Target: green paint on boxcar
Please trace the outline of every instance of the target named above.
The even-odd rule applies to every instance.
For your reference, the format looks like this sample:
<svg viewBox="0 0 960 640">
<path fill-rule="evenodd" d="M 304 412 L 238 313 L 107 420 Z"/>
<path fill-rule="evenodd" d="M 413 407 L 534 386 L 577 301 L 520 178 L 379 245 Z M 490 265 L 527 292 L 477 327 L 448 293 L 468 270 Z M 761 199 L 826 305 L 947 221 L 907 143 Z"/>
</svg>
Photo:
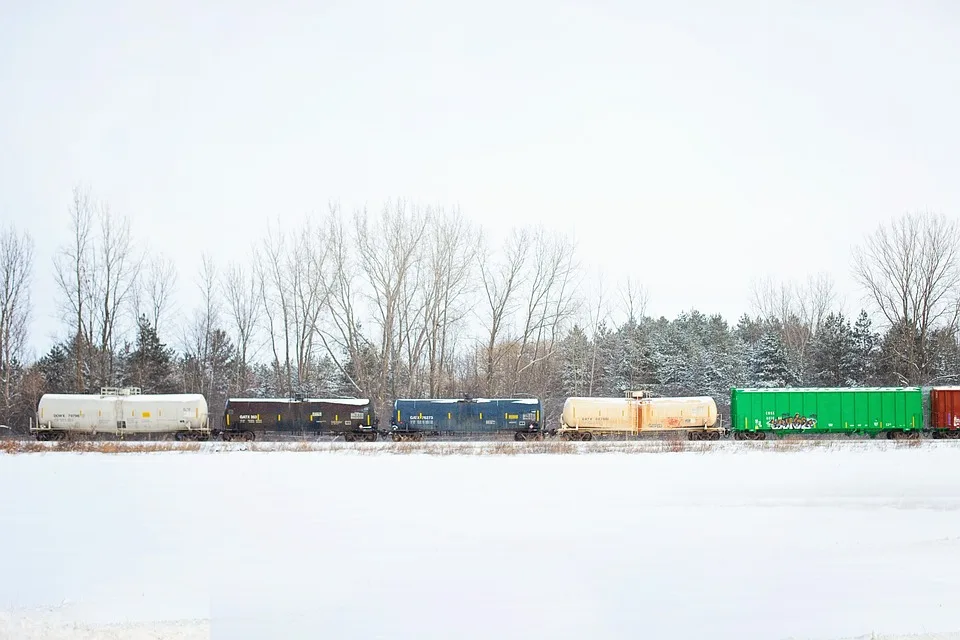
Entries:
<svg viewBox="0 0 960 640">
<path fill-rule="evenodd" d="M 761 431 L 773 434 L 823 433 L 877 433 L 893 430 L 914 431 L 924 429 L 922 392 L 919 387 L 903 388 L 813 388 L 731 389 L 731 428 L 735 431 Z"/>
</svg>

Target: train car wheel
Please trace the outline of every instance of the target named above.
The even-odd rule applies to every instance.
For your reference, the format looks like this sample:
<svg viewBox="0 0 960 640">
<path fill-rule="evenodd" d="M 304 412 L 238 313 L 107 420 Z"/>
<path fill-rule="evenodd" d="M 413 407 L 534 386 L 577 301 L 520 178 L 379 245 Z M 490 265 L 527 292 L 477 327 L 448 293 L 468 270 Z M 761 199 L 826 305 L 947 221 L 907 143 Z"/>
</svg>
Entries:
<svg viewBox="0 0 960 640">
<path fill-rule="evenodd" d="M 518 441 L 525 441 L 526 439 L 526 434 L 525 434 L 521 432 L 516 432 L 515 435 L 515 440 Z"/>
<path fill-rule="evenodd" d="M 590 432 L 584 432 L 582 435 L 582 440 L 587 441 L 589 441 L 593 439 L 593 434 Z"/>
<path fill-rule="evenodd" d="M 244 431 L 242 436 L 244 441 L 252 441 L 256 438 L 254 432 L 250 431 Z"/>
</svg>

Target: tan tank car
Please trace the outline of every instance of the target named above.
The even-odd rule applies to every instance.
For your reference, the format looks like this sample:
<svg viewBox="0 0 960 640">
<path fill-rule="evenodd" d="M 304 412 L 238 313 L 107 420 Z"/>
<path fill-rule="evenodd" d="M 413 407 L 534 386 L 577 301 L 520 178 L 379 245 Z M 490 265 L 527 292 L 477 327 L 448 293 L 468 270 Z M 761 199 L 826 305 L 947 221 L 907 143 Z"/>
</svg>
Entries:
<svg viewBox="0 0 960 640">
<path fill-rule="evenodd" d="M 561 416 L 561 425 L 557 432 L 559 437 L 570 440 L 589 440 L 606 435 L 640 435 L 646 433 L 679 432 L 694 440 L 706 439 L 719 440 L 723 431 L 718 422 L 718 413 L 715 401 L 710 396 L 659 398 L 644 397 L 643 392 L 628 392 L 624 398 L 599 397 L 571 397 L 566 399 Z"/>
</svg>

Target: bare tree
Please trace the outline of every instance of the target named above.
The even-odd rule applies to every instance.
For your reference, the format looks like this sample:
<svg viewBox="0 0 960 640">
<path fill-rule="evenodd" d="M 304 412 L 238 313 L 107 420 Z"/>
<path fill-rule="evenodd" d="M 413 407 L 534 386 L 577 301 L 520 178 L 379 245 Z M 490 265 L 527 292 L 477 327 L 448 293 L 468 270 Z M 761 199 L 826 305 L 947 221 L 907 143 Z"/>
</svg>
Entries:
<svg viewBox="0 0 960 640">
<path fill-rule="evenodd" d="M 68 245 L 62 247 L 54 262 L 56 283 L 62 295 L 61 308 L 65 320 L 71 323 L 73 348 L 75 391 L 82 392 L 86 387 L 85 375 L 87 365 L 86 358 L 93 330 L 88 318 L 91 314 L 93 263 L 91 232 L 93 224 L 93 206 L 87 191 L 75 186 L 70 212 L 71 224 L 71 239 Z"/>
<path fill-rule="evenodd" d="M 458 210 L 448 214 L 441 211 L 435 216 L 429 259 L 429 273 L 430 303 L 427 307 L 426 318 L 428 380 L 428 392 L 430 397 L 436 397 L 441 391 L 441 378 L 450 365 L 456 341 L 450 332 L 466 317 L 468 307 L 464 302 L 470 291 L 470 279 L 475 258 L 475 245 L 471 240 L 476 234 Z"/>
<path fill-rule="evenodd" d="M 323 306 L 324 290 L 323 272 L 327 259 L 328 243 L 322 231 L 306 220 L 301 228 L 294 230 L 289 240 L 280 230 L 270 232 L 260 254 L 258 269 L 263 307 L 267 321 L 275 371 L 283 378 L 277 381 L 285 393 L 303 392 L 315 384 L 315 338 Z"/>
<path fill-rule="evenodd" d="M 597 368 L 599 352 L 601 327 L 604 318 L 608 315 L 605 311 L 605 300 L 603 284 L 604 279 L 601 274 L 596 284 L 596 304 L 589 319 L 592 334 L 590 371 L 588 382 L 588 395 L 593 395 L 595 382 L 597 378 Z M 628 279 L 628 287 L 624 290 L 628 295 L 628 318 L 633 319 L 633 299 Z"/>
<path fill-rule="evenodd" d="M 95 252 L 93 278 L 94 311 L 96 320 L 96 336 L 100 364 L 98 376 L 101 385 L 114 383 L 116 343 L 119 322 L 137 278 L 142 261 L 142 256 L 135 255 L 129 221 L 125 218 L 119 220 L 114 217 L 106 204 L 100 204 L 99 210 L 100 234 Z"/>
<path fill-rule="evenodd" d="M 324 307 L 323 302 L 326 294 L 324 276 L 327 265 L 330 244 L 324 234 L 323 227 L 314 225 L 308 220 L 302 228 L 297 245 L 291 256 L 293 261 L 288 269 L 294 277 L 294 295 L 295 319 L 294 334 L 297 340 L 297 361 L 300 384 L 315 388 L 319 381 L 319 374 L 315 341 Z"/>
<path fill-rule="evenodd" d="M 18 233 L 12 226 L 0 232 L 0 381 L 2 385 L 3 403 L 0 419 L 9 419 L 18 391 L 14 379 L 23 363 L 23 358 L 28 332 L 28 326 L 31 310 L 30 281 L 32 276 L 34 247 L 32 239 L 26 232 Z"/>
<path fill-rule="evenodd" d="M 232 386 L 235 391 L 242 391 L 249 372 L 250 359 L 256 355 L 253 351 L 254 337 L 259 325 L 258 316 L 262 306 L 262 299 L 255 270 L 249 269 L 238 263 L 230 263 L 223 276 L 221 286 L 229 315 L 233 325 L 234 335 L 238 358 L 236 375 Z"/>
<path fill-rule="evenodd" d="M 954 219 L 930 213 L 916 214 L 907 213 L 878 228 L 855 252 L 854 275 L 866 291 L 870 300 L 891 327 L 897 328 L 908 338 L 897 342 L 899 356 L 908 368 L 905 383 L 918 384 L 928 381 L 933 372 L 929 344 L 933 330 L 940 328 L 956 331 L 958 319 L 958 289 L 960 285 L 960 224 Z"/>
<path fill-rule="evenodd" d="M 413 246 L 409 269 L 401 281 L 396 315 L 395 360 L 392 367 L 392 383 L 395 389 L 403 386 L 408 397 L 422 395 L 421 389 L 426 367 L 424 356 L 428 346 L 430 313 L 437 301 L 437 292 L 433 286 L 433 276 L 428 254 L 435 230 L 433 217 L 434 212 L 427 210 L 424 215 L 424 233 L 422 241 Z"/>
<path fill-rule="evenodd" d="M 486 336 L 486 342 L 484 347 L 485 363 L 485 393 L 490 394 L 494 393 L 494 379 L 496 370 L 504 353 L 502 349 L 498 349 L 498 344 L 507 328 L 511 317 L 517 306 L 517 292 L 521 285 L 522 272 L 528 257 L 530 232 L 526 229 L 516 229 L 509 236 L 505 246 L 503 255 L 498 260 L 485 250 L 478 252 L 478 262 L 482 286 L 484 315 L 483 319 Z"/>
<path fill-rule="evenodd" d="M 218 283 L 216 266 L 211 256 L 204 252 L 201 261 L 201 266 L 196 283 L 201 293 L 200 305 L 194 312 L 191 323 L 186 327 L 183 338 L 183 348 L 188 364 L 193 370 L 184 373 L 193 379 L 185 382 L 185 390 L 193 390 L 210 396 L 212 391 L 216 374 L 210 365 L 213 348 L 214 335 L 219 327 Z"/>
<path fill-rule="evenodd" d="M 751 285 L 751 305 L 752 311 L 764 320 L 775 320 L 779 322 L 793 314 L 795 304 L 792 287 L 789 283 L 784 282 L 778 283 L 770 276 L 754 281 Z"/>
<path fill-rule="evenodd" d="M 574 260 L 575 248 L 573 242 L 560 234 L 552 234 L 540 227 L 533 231 L 530 250 L 534 258 L 528 262 L 523 281 L 524 298 L 518 343 L 513 369 L 512 391 L 519 391 L 523 374 L 550 358 L 559 339 L 559 333 L 565 322 L 576 309 L 574 274 L 577 266 Z"/>
<path fill-rule="evenodd" d="M 628 276 L 621 286 L 619 292 L 621 308 L 625 314 L 628 321 L 636 322 L 640 322 L 646 315 L 649 302 L 649 293 L 644 286 L 632 277 Z"/>
<path fill-rule="evenodd" d="M 375 356 L 375 349 L 372 342 L 365 334 L 361 325 L 359 305 L 359 268 L 352 249 L 352 239 L 345 229 L 339 205 L 331 204 L 326 221 L 326 235 L 330 250 L 327 269 L 323 272 L 325 296 L 326 324 L 321 324 L 318 333 L 325 350 L 344 378 L 356 392 L 371 395 L 379 365 L 371 356 Z"/>
<path fill-rule="evenodd" d="M 131 293 L 131 300 L 136 317 L 145 316 L 156 331 L 160 333 L 161 324 L 165 325 L 166 316 L 173 311 L 173 296 L 177 281 L 177 273 L 176 266 L 172 260 L 161 255 L 156 255 L 146 260 L 139 275 L 135 280 Z"/>
<path fill-rule="evenodd" d="M 798 382 L 805 383 L 808 377 L 809 351 L 817 330 L 836 303 L 836 299 L 833 281 L 827 274 L 810 275 L 804 283 L 782 282 L 777 284 L 769 277 L 754 283 L 752 289 L 752 309 L 763 319 L 774 324 L 778 329 L 792 369 L 792 373 Z"/>
<path fill-rule="evenodd" d="M 376 387 L 377 397 L 383 399 L 387 394 L 395 396 L 398 390 L 398 367 L 404 336 L 398 329 L 403 303 L 403 293 L 420 257 L 418 249 L 427 228 L 428 214 L 420 208 L 408 206 L 404 201 L 383 208 L 374 225 L 364 210 L 357 211 L 354 216 L 355 242 L 359 249 L 361 270 L 368 286 L 368 300 L 372 308 L 374 321 L 380 332 L 378 354 L 380 366 Z"/>
<path fill-rule="evenodd" d="M 292 380 L 290 321 L 290 311 L 289 294 L 283 271 L 283 260 L 287 250 L 282 232 L 268 230 L 268 234 L 257 255 L 257 272 L 268 337 L 272 355 L 272 365 L 278 390 L 287 394 L 291 394 Z"/>
</svg>

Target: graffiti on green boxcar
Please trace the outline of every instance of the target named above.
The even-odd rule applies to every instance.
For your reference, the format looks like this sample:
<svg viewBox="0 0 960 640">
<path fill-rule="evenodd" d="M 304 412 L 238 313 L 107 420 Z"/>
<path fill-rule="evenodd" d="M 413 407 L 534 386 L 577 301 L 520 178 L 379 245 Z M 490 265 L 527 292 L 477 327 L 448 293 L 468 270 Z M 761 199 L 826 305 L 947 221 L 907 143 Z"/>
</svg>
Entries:
<svg viewBox="0 0 960 640">
<path fill-rule="evenodd" d="M 766 427 L 775 430 L 806 430 L 815 429 L 817 425 L 817 420 L 816 415 L 804 416 L 798 413 L 793 415 L 785 414 L 778 418 L 768 418 Z M 756 424 L 758 428 L 762 428 L 760 424 Z"/>
</svg>

